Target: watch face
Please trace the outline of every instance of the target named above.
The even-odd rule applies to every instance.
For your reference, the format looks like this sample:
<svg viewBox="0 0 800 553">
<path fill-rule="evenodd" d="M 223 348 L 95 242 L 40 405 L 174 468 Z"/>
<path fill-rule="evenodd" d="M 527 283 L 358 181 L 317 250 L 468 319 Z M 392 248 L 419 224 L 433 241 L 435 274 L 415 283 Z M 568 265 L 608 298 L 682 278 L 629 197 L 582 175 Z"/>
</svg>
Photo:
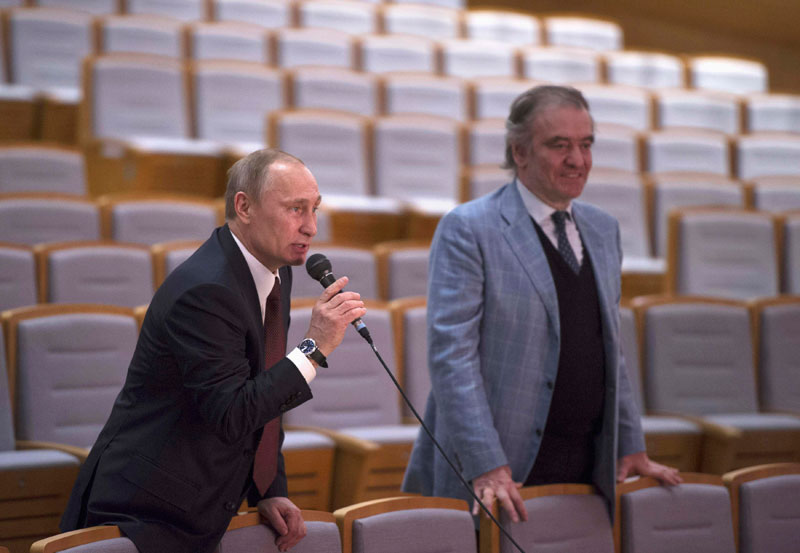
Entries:
<svg viewBox="0 0 800 553">
<path fill-rule="evenodd" d="M 312 353 L 316 349 L 316 345 L 313 339 L 304 339 L 297 348 L 305 355 Z"/>
</svg>

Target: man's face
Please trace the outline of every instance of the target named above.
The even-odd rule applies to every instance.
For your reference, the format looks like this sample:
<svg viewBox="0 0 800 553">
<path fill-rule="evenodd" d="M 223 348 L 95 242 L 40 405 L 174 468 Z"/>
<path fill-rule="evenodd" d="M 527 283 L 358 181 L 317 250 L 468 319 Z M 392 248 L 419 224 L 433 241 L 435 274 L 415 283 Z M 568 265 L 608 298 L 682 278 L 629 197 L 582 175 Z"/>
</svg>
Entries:
<svg viewBox="0 0 800 553">
<path fill-rule="evenodd" d="M 298 163 L 276 162 L 270 167 L 268 181 L 262 189 L 261 198 L 245 199 L 240 219 L 241 239 L 251 253 L 264 265 L 273 271 L 284 265 L 300 265 L 304 263 L 312 238 L 316 233 L 316 212 L 321 200 L 316 181 L 310 171 L 304 166 Z"/>
<path fill-rule="evenodd" d="M 588 111 L 570 106 L 553 105 L 542 109 L 534 118 L 532 125 L 532 139 L 530 144 L 521 144 L 513 147 L 512 151 L 517 167 L 517 174 L 520 182 L 545 203 L 557 209 L 565 209 L 571 201 L 581 195 L 592 165 L 591 147 L 594 138 L 592 121 Z"/>
</svg>

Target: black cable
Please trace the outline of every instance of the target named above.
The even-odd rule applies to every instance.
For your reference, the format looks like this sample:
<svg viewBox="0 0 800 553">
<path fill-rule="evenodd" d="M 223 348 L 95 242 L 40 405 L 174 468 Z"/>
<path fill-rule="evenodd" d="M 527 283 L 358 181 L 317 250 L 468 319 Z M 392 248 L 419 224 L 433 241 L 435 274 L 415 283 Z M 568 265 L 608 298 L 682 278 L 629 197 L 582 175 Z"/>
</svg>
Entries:
<svg viewBox="0 0 800 553">
<path fill-rule="evenodd" d="M 517 549 L 521 553 L 526 553 L 518 543 L 514 540 L 510 534 L 499 522 L 474 492 L 472 488 L 446 454 L 441 446 L 428 428 L 407 396 L 399 383 L 387 365 L 378 351 L 371 338 L 367 332 L 367 336 L 362 335 L 369 344 L 385 370 L 400 393 L 403 399 L 443 457 L 457 476 L 465 488 L 490 519 Z"/>
</svg>

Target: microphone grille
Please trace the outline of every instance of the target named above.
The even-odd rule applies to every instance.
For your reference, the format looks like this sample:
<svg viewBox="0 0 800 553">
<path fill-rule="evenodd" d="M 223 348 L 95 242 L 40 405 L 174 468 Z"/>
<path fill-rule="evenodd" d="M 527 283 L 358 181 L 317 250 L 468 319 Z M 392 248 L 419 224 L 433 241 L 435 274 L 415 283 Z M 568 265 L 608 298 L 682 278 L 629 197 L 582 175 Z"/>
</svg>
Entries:
<svg viewBox="0 0 800 553">
<path fill-rule="evenodd" d="M 325 255 L 318 253 L 310 256 L 306 262 L 306 269 L 309 275 L 315 280 L 320 280 L 327 272 L 331 272 L 332 268 L 331 263 Z"/>
</svg>

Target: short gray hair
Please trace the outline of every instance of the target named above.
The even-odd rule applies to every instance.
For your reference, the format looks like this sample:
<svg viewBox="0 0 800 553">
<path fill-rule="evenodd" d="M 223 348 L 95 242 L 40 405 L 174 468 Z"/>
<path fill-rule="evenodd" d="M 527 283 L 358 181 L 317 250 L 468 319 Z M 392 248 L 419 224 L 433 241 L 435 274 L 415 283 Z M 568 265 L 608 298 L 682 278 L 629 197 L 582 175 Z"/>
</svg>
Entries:
<svg viewBox="0 0 800 553">
<path fill-rule="evenodd" d="M 532 143 L 532 128 L 535 117 L 544 109 L 553 105 L 564 106 L 570 106 L 590 112 L 588 103 L 580 91 L 572 87 L 549 85 L 544 85 L 532 88 L 518 96 L 512 103 L 509 115 L 505 123 L 506 131 L 506 146 L 504 168 L 513 170 L 516 176 L 517 169 L 512 150 L 514 145 L 527 144 Z"/>
<path fill-rule="evenodd" d="M 260 198 L 264 184 L 268 182 L 270 166 L 278 162 L 304 164 L 301 160 L 278 149 L 262 149 L 251 153 L 238 161 L 229 169 L 227 174 L 228 178 L 225 195 L 225 217 L 228 222 L 236 219 L 235 204 L 235 197 L 238 192 L 243 192 L 252 199 Z"/>
</svg>

